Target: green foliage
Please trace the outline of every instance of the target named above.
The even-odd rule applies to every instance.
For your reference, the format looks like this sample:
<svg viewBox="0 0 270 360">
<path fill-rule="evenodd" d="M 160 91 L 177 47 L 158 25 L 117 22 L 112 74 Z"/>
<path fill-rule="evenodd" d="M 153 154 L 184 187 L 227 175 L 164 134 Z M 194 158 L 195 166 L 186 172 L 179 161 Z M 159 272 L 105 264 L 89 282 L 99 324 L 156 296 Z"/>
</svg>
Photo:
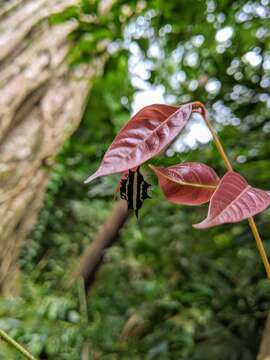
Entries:
<svg viewBox="0 0 270 360">
<path fill-rule="evenodd" d="M 131 218 L 125 226 L 117 243 L 107 251 L 104 264 L 101 268 L 88 298 L 88 323 L 81 313 L 76 285 L 71 289 L 66 287 L 80 255 L 92 241 L 98 228 L 109 215 L 113 205 L 113 192 L 119 176 L 102 178 L 89 186 L 83 185 L 83 181 L 89 173 L 95 170 L 104 152 L 120 128 L 129 119 L 134 92 L 140 89 L 133 66 L 129 66 L 135 46 L 139 47 L 139 59 L 150 64 L 144 83 L 164 86 L 165 101 L 177 104 L 192 100 L 200 100 L 206 103 L 224 145 L 237 170 L 247 178 L 252 185 L 269 190 L 269 117 L 270 113 L 269 82 L 269 19 L 263 16 L 264 1 L 188 1 L 153 1 L 115 1 L 109 12 L 101 16 L 97 1 L 82 1 L 81 5 L 53 18 L 53 23 L 73 18 L 79 20 L 79 27 L 72 36 L 75 43 L 69 58 L 75 64 L 103 54 L 108 50 L 104 40 L 113 42 L 117 49 L 108 58 L 103 75 L 95 82 L 81 126 L 59 154 L 38 223 L 24 249 L 20 260 L 23 271 L 23 289 L 21 298 L 0 302 L 0 325 L 18 340 L 27 345 L 32 352 L 43 359 L 79 360 L 83 343 L 90 342 L 90 359 L 183 359 L 200 360 L 255 359 L 270 298 L 270 289 L 252 237 L 246 223 L 199 231 L 192 229 L 191 224 L 199 221 L 205 215 L 206 207 L 192 208 L 175 206 L 165 202 L 160 192 L 153 185 L 152 200 L 145 203 L 139 219 Z M 174 146 L 174 155 L 162 159 L 162 163 L 167 165 L 183 161 L 199 161 L 211 164 L 221 176 L 225 171 L 214 145 L 197 143 L 197 148 L 179 154 Z M 269 254 L 270 212 L 266 212 L 255 218 Z M 216 42 L 216 31 L 228 26 L 233 28 L 233 35 L 225 42 Z M 244 58 L 248 50 L 253 52 L 261 62 L 254 66 Z M 12 351 L 7 349 L 0 359 L 19 359 Z M 148 181 L 155 185 L 156 179 L 148 172 Z M 159 48 L 158 53 L 153 52 L 153 44 Z M 152 163 L 159 164 L 161 159 L 157 158 Z"/>
</svg>

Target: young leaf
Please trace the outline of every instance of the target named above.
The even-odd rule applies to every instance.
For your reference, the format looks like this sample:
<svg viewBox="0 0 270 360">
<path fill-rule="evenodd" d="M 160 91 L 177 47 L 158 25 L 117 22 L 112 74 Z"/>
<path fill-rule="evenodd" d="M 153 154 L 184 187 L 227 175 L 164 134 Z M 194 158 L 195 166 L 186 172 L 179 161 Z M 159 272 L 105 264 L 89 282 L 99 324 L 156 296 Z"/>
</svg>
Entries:
<svg viewBox="0 0 270 360">
<path fill-rule="evenodd" d="M 183 163 L 165 168 L 157 167 L 149 165 L 152 170 L 156 173 L 161 188 L 168 201 L 178 204 L 191 205 L 200 205 L 209 201 L 219 182 L 219 178 L 213 169 L 204 164 L 192 162 L 190 163 Z"/>
<path fill-rule="evenodd" d="M 237 173 L 232 171 L 226 173 L 220 182 L 210 201 L 209 209 L 207 218 L 200 223 L 192 226 L 198 229 L 206 228 L 225 223 L 231 223 L 238 222 L 261 212 L 270 205 L 270 196 L 267 192 L 260 189 L 254 188 L 249 185 L 244 178 Z"/>
<path fill-rule="evenodd" d="M 181 108 L 160 104 L 155 104 L 144 108 L 134 115 L 131 119 L 120 131 L 107 151 L 98 170 L 85 181 L 87 183 L 98 177 L 115 173 L 119 173 L 137 167 L 159 153 L 163 149 L 170 144 L 185 126 L 192 112 L 192 104 L 187 104 L 180 107 Z"/>
</svg>

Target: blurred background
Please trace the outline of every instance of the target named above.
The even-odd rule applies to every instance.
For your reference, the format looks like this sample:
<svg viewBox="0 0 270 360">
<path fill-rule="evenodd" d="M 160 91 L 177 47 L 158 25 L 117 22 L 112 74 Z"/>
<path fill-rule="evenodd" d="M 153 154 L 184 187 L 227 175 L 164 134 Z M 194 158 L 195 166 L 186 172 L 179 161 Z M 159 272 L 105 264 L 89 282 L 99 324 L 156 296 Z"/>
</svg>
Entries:
<svg viewBox="0 0 270 360">
<path fill-rule="evenodd" d="M 128 1 L 114 0 L 0 0 L 0 299 L 0 327 L 25 346 L 40 359 L 68 360 L 111 359 L 241 360 L 264 359 L 270 355 L 270 338 L 265 325 L 269 308 L 270 288 L 252 236 L 246 222 L 199 231 L 192 228 L 192 224 L 200 221 L 206 215 L 207 205 L 194 208 L 173 205 L 165 201 L 146 165 L 143 170 L 152 186 L 151 199 L 145 202 L 138 220 L 133 216 L 128 217 L 123 204 L 113 198 L 119 175 L 101 178 L 88 185 L 83 184 L 84 179 L 97 168 L 105 151 L 119 130 L 137 110 L 148 104 L 159 103 L 178 105 L 191 101 L 203 101 L 235 168 L 254 186 L 270 191 L 270 0 L 247 1 L 243 0 L 171 0 Z M 167 165 L 190 161 L 204 162 L 215 168 L 220 177 L 226 172 L 202 120 L 198 115 L 191 120 L 184 133 L 172 144 L 163 157 L 153 159 L 150 163 Z M 255 219 L 269 255 L 270 211 L 266 210 Z M 0 341 L 0 360 L 20 360 L 20 355 Z"/>
</svg>

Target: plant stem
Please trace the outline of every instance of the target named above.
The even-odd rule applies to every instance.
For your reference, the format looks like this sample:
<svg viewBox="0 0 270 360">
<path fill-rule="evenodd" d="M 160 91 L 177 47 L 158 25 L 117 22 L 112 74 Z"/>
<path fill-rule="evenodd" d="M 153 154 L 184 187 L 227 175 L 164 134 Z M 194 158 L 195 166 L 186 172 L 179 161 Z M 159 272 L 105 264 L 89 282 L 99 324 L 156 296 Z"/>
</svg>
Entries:
<svg viewBox="0 0 270 360">
<path fill-rule="evenodd" d="M 270 280 L 270 266 L 260 235 L 254 220 L 252 216 L 248 218 L 249 225 L 255 239 L 257 247 L 266 271 L 268 279 Z M 227 155 L 225 152 L 223 147 L 215 130 L 209 120 L 207 116 L 206 112 L 204 108 L 202 108 L 202 113 L 204 120 L 210 131 L 213 137 L 213 140 L 216 146 L 218 151 L 224 162 L 226 167 L 228 171 L 233 171 L 233 168 Z M 195 104 L 201 108 L 201 104 L 197 103 Z"/>
<path fill-rule="evenodd" d="M 0 328 L 0 340 L 1 338 L 12 347 L 14 348 L 22 354 L 26 359 L 31 360 L 36 360 L 30 353 L 19 344 L 6 333 L 2 330 Z"/>
<path fill-rule="evenodd" d="M 227 155 L 225 152 L 217 134 L 215 130 L 211 124 L 206 114 L 204 118 L 204 119 L 212 135 L 213 139 L 214 142 L 218 150 L 218 151 L 222 158 L 224 162 L 226 167 L 229 171 L 233 171 L 233 168 Z"/>
<path fill-rule="evenodd" d="M 258 250 L 259 252 L 263 263 L 269 280 L 270 280 L 270 268 L 268 259 L 262 242 L 261 238 L 254 220 L 253 217 L 249 217 L 251 218 L 248 218 L 249 225 L 254 236 Z"/>
</svg>

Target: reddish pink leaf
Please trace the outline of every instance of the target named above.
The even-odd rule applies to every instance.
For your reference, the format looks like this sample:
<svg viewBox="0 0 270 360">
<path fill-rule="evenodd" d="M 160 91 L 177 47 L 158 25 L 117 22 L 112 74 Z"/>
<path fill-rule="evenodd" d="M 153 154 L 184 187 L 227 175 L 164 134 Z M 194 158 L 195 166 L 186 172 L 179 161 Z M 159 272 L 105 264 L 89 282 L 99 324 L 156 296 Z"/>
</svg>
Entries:
<svg viewBox="0 0 270 360">
<path fill-rule="evenodd" d="M 144 108 L 134 115 L 131 119 L 120 131 L 107 151 L 98 170 L 86 180 L 87 183 L 98 177 L 110 174 L 123 172 L 136 167 L 145 162 L 157 154 L 169 144 L 173 141 L 173 140 L 180 132 L 186 124 L 192 112 L 192 104 L 187 104 L 180 107 L 181 108 L 166 105 L 156 104 Z"/>
<path fill-rule="evenodd" d="M 219 178 L 213 169 L 206 165 L 201 163 L 197 163 L 184 163 L 165 168 L 150 166 L 157 176 L 158 176 L 159 184 L 165 195 L 168 201 L 178 204 L 193 205 L 200 205 L 209 201 L 219 182 Z"/>
<path fill-rule="evenodd" d="M 220 182 L 210 201 L 209 209 L 207 218 L 199 224 L 194 225 L 194 227 L 200 229 L 214 226 L 225 223 L 231 223 L 238 222 L 261 212 L 270 205 L 270 196 L 267 192 L 260 189 L 254 188 L 249 185 L 244 178 L 237 173 L 232 171 L 226 173 Z"/>
</svg>

